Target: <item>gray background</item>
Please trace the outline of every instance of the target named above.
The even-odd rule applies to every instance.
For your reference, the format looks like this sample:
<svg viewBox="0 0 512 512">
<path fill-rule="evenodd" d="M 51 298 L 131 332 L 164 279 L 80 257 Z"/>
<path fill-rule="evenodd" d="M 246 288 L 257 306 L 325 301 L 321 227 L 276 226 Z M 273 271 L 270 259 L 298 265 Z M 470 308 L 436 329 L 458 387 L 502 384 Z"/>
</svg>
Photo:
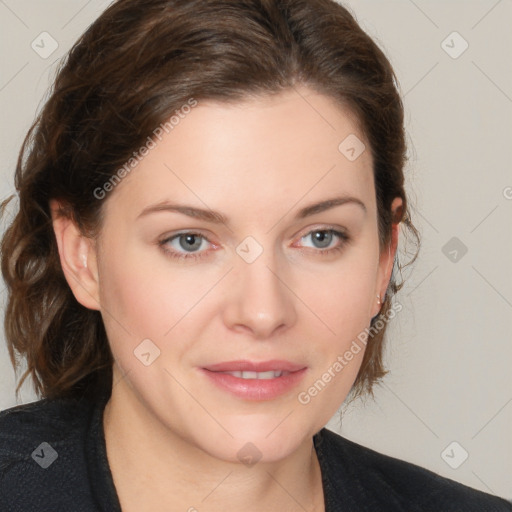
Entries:
<svg viewBox="0 0 512 512">
<path fill-rule="evenodd" d="M 512 174 L 511 170 L 512 98 L 511 32 L 512 8 L 511 0 L 429 0 L 353 0 L 345 2 L 365 29 L 387 53 L 397 73 L 405 102 L 410 153 L 406 179 L 415 222 L 421 231 L 423 248 L 403 290 L 395 298 L 404 306 L 389 328 L 387 360 L 391 373 L 376 391 L 376 400 L 344 407 L 342 428 L 336 415 L 327 426 L 355 441 L 391 455 L 415 463 L 470 486 L 512 499 L 512 347 L 510 329 L 512 306 Z M 12 177 L 19 147 L 42 101 L 60 58 L 110 1 L 0 0 L 0 21 L 1 199 L 13 191 Z M 15 378 L 3 340 L 0 344 L 0 410 L 15 405 Z M 45 30 L 58 42 L 58 48 L 46 59 L 33 50 L 30 43 L 40 41 Z M 22 387 L 21 404 L 37 400 L 29 384 Z M 459 55 L 467 41 L 468 49 Z M 51 48 L 49 38 L 43 46 Z M 5 290 L 0 291 L 5 305 Z M 466 451 L 469 457 L 461 463 Z"/>
</svg>

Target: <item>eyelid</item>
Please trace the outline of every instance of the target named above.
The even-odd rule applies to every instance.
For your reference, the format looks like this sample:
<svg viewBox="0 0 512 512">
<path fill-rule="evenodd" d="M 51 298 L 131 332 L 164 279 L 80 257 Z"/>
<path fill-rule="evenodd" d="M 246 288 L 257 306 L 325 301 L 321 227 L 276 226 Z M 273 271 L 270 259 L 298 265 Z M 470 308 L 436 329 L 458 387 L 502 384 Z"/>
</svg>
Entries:
<svg viewBox="0 0 512 512">
<path fill-rule="evenodd" d="M 331 230 L 336 231 L 345 232 L 348 230 L 347 229 L 341 226 L 332 224 L 318 224 L 320 225 L 315 225 L 311 227 L 308 227 L 306 233 L 309 233 L 313 231 L 327 231 Z"/>
<path fill-rule="evenodd" d="M 318 224 L 320 225 L 310 226 L 298 232 L 298 234 L 294 235 L 294 239 L 300 239 L 312 233 L 313 232 L 317 232 L 324 231 L 337 233 L 338 232 L 343 235 L 347 237 L 349 236 L 348 230 L 345 228 L 337 225 L 325 224 Z"/>
</svg>

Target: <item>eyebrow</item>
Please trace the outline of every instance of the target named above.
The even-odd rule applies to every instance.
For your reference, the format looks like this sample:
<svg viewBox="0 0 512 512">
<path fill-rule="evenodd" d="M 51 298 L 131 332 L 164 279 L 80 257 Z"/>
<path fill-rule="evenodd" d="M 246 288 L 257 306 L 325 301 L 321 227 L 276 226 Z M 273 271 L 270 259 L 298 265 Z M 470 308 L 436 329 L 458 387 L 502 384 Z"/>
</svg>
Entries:
<svg viewBox="0 0 512 512">
<path fill-rule="evenodd" d="M 149 206 L 143 209 L 141 213 L 137 216 L 137 220 L 152 213 L 165 211 L 178 213 L 201 220 L 217 224 L 229 224 L 229 219 L 219 212 L 212 210 L 199 208 L 187 205 L 177 204 L 166 201 Z M 356 204 L 366 213 L 367 209 L 364 203 L 358 198 L 350 196 L 339 196 L 311 204 L 299 210 L 295 217 L 296 221 L 328 210 L 341 205 L 350 204 Z"/>
</svg>

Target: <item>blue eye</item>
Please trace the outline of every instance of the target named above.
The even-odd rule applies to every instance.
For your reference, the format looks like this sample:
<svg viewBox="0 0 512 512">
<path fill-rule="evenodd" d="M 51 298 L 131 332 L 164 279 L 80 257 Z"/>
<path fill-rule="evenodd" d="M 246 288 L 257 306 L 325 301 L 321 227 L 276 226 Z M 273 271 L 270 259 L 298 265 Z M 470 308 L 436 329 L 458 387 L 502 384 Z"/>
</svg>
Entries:
<svg viewBox="0 0 512 512">
<path fill-rule="evenodd" d="M 308 246 L 314 249 L 320 249 L 318 252 L 322 254 L 329 254 L 333 251 L 341 250 L 345 244 L 350 240 L 346 233 L 332 229 L 318 229 L 309 232 L 300 239 L 304 240 L 310 237 L 314 246 Z M 340 241 L 336 247 L 329 247 L 337 239 Z"/>
<path fill-rule="evenodd" d="M 180 260 L 193 259 L 197 260 L 209 256 L 209 251 L 204 247 L 211 243 L 205 236 L 195 232 L 181 232 L 158 242 L 158 244 L 164 253 L 170 257 Z M 335 252 L 341 251 L 351 238 L 344 232 L 333 229 L 315 229 L 300 238 L 300 240 L 305 240 L 310 237 L 314 245 L 305 246 L 314 250 L 313 252 L 319 255 L 330 255 Z M 333 246 L 331 245 L 338 240 L 337 245 Z"/>
<path fill-rule="evenodd" d="M 180 233 L 159 242 L 160 247 L 161 246 L 165 253 L 172 257 L 180 259 L 189 258 L 199 258 L 203 256 L 204 251 L 199 252 L 199 250 L 203 244 L 203 242 L 207 240 L 203 235 L 191 232 L 187 232 L 185 233 Z M 172 244 L 177 241 L 177 246 Z"/>
</svg>

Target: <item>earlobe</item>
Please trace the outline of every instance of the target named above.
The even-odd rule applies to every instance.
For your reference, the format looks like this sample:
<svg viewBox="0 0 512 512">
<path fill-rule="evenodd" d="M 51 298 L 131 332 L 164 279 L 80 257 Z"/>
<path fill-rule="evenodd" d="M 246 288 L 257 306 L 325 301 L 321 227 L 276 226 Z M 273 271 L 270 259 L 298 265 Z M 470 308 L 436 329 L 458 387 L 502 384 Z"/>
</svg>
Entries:
<svg viewBox="0 0 512 512">
<path fill-rule="evenodd" d="M 62 212 L 61 204 L 56 200 L 50 200 L 53 228 L 55 235 L 62 269 L 66 279 L 77 301 L 88 309 L 100 310 L 99 294 L 99 282 L 97 268 L 96 248 L 93 240 L 83 235 L 70 217 Z"/>
</svg>

